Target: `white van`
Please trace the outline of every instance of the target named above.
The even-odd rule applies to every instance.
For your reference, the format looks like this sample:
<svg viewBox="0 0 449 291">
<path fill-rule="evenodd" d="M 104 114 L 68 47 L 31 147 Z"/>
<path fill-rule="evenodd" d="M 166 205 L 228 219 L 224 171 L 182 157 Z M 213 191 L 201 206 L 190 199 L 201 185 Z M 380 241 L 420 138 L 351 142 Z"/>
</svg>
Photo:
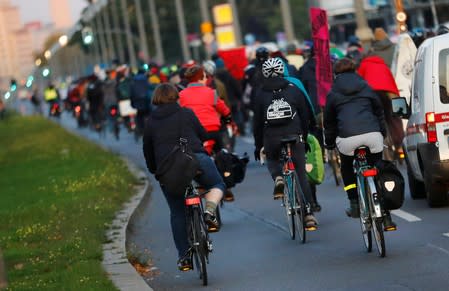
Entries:
<svg viewBox="0 0 449 291">
<path fill-rule="evenodd" d="M 419 47 L 415 60 L 410 101 L 410 115 L 407 125 L 404 141 L 404 149 L 406 156 L 407 170 L 411 196 L 415 199 L 426 197 L 429 205 L 432 207 L 445 206 L 448 202 L 449 176 L 449 99 L 448 95 L 449 83 L 449 34 L 445 34 L 428 39 Z"/>
</svg>

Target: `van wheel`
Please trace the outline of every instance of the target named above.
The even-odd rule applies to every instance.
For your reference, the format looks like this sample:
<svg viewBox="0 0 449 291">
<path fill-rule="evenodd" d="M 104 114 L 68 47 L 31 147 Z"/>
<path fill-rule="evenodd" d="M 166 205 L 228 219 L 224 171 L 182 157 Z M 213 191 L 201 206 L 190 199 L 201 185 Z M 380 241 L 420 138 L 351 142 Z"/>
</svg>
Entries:
<svg viewBox="0 0 449 291">
<path fill-rule="evenodd" d="M 410 191 L 410 195 L 412 199 L 422 199 L 426 197 L 426 193 L 424 185 L 424 183 L 418 180 L 414 177 L 411 169 L 407 161 L 407 172 L 409 187 Z"/>
<path fill-rule="evenodd" d="M 431 174 L 429 175 L 425 175 L 425 183 L 426 195 L 428 203 L 430 207 L 439 207 L 446 206 L 448 202 L 448 196 L 447 189 L 445 185 L 441 183 L 433 181 L 432 180 Z"/>
</svg>

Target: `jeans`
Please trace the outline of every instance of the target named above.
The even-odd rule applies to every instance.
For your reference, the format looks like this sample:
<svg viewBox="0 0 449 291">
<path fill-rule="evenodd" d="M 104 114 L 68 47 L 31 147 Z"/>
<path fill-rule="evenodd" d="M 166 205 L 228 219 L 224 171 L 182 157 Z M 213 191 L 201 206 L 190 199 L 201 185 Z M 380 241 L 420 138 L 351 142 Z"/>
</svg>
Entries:
<svg viewBox="0 0 449 291">
<path fill-rule="evenodd" d="M 178 252 L 178 256 L 181 257 L 185 255 L 190 246 L 188 241 L 186 213 L 185 208 L 185 197 L 181 195 L 173 195 L 165 191 L 162 186 L 162 190 L 170 209 L 170 219 L 173 238 Z M 199 176 L 195 177 L 195 181 L 202 185 L 205 189 L 218 188 L 224 191 L 226 187 L 212 159 L 206 153 L 195 153 L 196 156 L 199 162 L 202 173 Z"/>
</svg>

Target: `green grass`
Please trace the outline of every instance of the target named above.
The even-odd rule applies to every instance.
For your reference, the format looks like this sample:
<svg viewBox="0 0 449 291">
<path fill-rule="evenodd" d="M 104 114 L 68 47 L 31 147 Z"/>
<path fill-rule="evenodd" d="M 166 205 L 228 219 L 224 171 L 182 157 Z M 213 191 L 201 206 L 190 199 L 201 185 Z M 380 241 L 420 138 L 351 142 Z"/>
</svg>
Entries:
<svg viewBox="0 0 449 291">
<path fill-rule="evenodd" d="M 121 159 L 95 145 L 67 132 L 55 124 L 39 117 L 21 117 L 17 116 L 9 116 L 8 121 L 0 122 L 0 245 L 5 260 L 9 285 L 8 290 L 115 290 L 114 285 L 108 279 L 101 265 L 102 255 L 102 245 L 106 240 L 105 231 L 115 214 L 133 194 L 133 188 L 137 181 Z"/>
</svg>

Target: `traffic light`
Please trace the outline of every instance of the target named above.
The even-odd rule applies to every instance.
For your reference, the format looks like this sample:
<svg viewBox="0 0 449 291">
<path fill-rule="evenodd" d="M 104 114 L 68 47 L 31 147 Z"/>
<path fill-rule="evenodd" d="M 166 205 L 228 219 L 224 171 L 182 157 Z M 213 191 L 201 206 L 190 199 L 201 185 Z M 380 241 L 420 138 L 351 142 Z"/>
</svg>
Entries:
<svg viewBox="0 0 449 291">
<path fill-rule="evenodd" d="M 50 74 L 50 69 L 46 68 L 42 71 L 42 76 L 44 77 L 48 77 Z"/>
<path fill-rule="evenodd" d="M 11 79 L 10 84 L 10 91 L 12 92 L 16 91 L 17 87 L 17 83 L 15 79 Z"/>
<path fill-rule="evenodd" d="M 94 39 L 93 33 L 91 28 L 89 27 L 84 27 L 82 30 L 82 40 L 84 45 L 89 45 L 93 43 Z"/>
</svg>

